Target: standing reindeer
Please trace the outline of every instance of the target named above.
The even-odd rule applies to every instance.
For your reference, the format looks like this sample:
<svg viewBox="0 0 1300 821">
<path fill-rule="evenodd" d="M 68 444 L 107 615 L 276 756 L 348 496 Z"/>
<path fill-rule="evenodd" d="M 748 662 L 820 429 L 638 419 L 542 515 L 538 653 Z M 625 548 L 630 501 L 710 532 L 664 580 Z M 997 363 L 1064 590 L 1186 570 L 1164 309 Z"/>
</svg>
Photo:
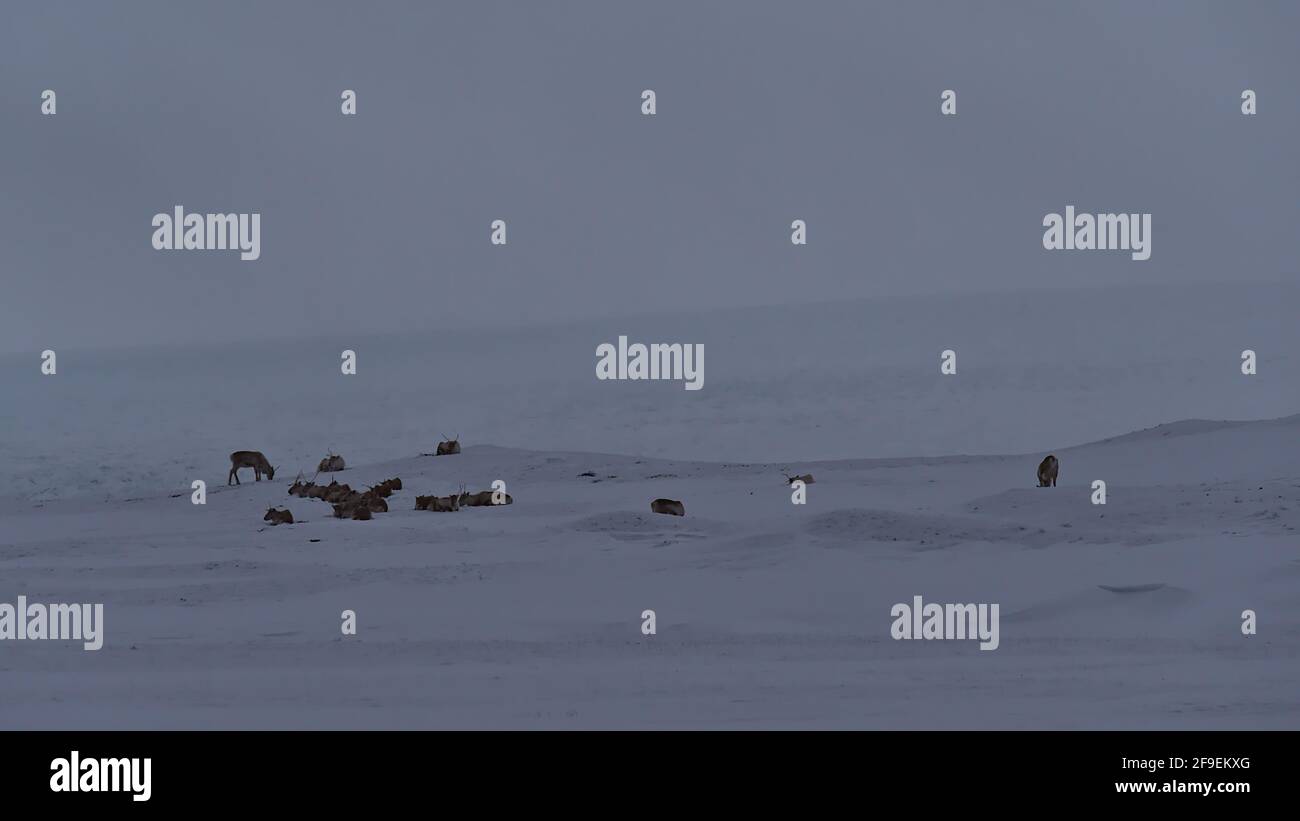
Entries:
<svg viewBox="0 0 1300 821">
<path fill-rule="evenodd" d="M 1052 487 L 1056 486 L 1059 472 L 1059 460 L 1053 455 L 1048 455 L 1040 464 L 1037 469 L 1038 487 Z"/>
<path fill-rule="evenodd" d="M 228 477 L 228 486 L 234 480 L 234 484 L 240 484 L 237 471 L 242 468 L 252 468 L 255 473 L 255 481 L 260 481 L 263 473 L 267 475 L 268 480 L 274 480 L 275 468 L 271 466 L 266 458 L 261 452 L 251 451 L 237 451 L 230 454 L 231 467 Z"/>
</svg>

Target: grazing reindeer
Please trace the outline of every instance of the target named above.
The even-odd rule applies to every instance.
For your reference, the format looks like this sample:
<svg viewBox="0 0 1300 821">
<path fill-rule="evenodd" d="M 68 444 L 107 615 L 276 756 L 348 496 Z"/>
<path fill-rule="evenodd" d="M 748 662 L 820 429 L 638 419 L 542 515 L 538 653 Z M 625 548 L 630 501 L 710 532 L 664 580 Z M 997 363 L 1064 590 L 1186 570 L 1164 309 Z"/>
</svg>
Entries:
<svg viewBox="0 0 1300 821">
<path fill-rule="evenodd" d="M 1053 455 L 1048 455 L 1039 465 L 1037 469 L 1038 487 L 1056 487 L 1059 470 L 1059 460 Z"/>
<path fill-rule="evenodd" d="M 685 516 L 683 502 L 662 498 L 654 500 L 651 504 L 651 510 L 655 513 L 681 516 Z"/>
<path fill-rule="evenodd" d="M 785 476 L 787 483 L 792 485 L 795 481 L 801 481 L 806 485 L 815 483 L 815 480 L 812 474 L 805 474 L 801 475 Z"/>
<path fill-rule="evenodd" d="M 272 526 L 282 524 L 294 524 L 294 519 L 291 513 L 288 509 L 282 510 L 277 510 L 273 507 L 269 507 L 264 517 L 264 521 L 270 522 Z"/>
<path fill-rule="evenodd" d="M 319 461 L 317 472 L 333 472 L 345 470 L 345 463 L 342 456 L 330 452 L 327 457 Z"/>
<path fill-rule="evenodd" d="M 237 451 L 230 454 L 231 467 L 228 477 L 228 486 L 233 478 L 234 484 L 240 484 L 237 471 L 242 468 L 252 468 L 255 472 L 255 480 L 260 482 L 262 474 L 266 473 L 269 481 L 274 479 L 275 468 L 271 466 L 266 458 L 261 452 L 251 451 Z"/>
<path fill-rule="evenodd" d="M 439 442 L 436 451 L 436 455 L 444 455 L 459 454 L 461 450 L 457 434 L 455 438 Z"/>
</svg>

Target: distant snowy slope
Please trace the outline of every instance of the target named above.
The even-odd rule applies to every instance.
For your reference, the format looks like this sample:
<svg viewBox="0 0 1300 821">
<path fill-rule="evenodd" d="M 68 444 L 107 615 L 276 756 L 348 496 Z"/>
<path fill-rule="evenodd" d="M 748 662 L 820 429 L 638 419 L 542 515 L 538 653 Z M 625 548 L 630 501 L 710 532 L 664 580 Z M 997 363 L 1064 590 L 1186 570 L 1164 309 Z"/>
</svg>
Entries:
<svg viewBox="0 0 1300 821">
<path fill-rule="evenodd" d="M 196 477 L 224 483 L 229 451 L 261 449 L 283 470 L 313 467 L 329 448 L 358 464 L 431 451 L 440 435 L 460 433 L 465 443 L 740 461 L 771 461 L 1050 451 L 1178 419 L 1265 419 L 1296 413 L 1300 404 L 1300 326 L 1294 318 L 1300 287 L 1244 285 L 913 298 L 594 320 L 558 326 L 384 337 L 231 343 L 223 346 L 90 352 L 61 349 L 57 376 L 41 376 L 37 354 L 0 359 L 6 401 L 0 407 L 0 496 L 46 499 L 89 492 L 113 499 L 187 486 Z M 602 382 L 595 379 L 596 347 L 621 335 L 636 341 L 704 344 L 704 389 L 686 392 L 680 382 Z M 1247 347 L 1259 353 L 1259 374 L 1240 374 L 1240 352 Z M 956 351 L 958 374 L 940 375 L 940 352 Z M 357 352 L 357 375 L 340 374 L 340 352 Z"/>
</svg>

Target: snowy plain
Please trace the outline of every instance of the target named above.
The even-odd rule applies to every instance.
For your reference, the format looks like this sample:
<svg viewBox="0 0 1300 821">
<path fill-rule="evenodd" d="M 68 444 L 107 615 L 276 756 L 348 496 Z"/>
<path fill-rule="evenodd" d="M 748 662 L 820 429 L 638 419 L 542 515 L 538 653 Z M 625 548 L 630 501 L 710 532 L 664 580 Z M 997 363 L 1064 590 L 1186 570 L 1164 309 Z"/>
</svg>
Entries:
<svg viewBox="0 0 1300 821">
<path fill-rule="evenodd" d="M 107 640 L 95 653 L 69 642 L 0 643 L 0 728 L 297 728 L 1300 728 L 1300 363 L 1293 285 L 890 300 L 600 321 L 508 331 L 248 343 L 166 350 L 60 353 L 58 376 L 41 377 L 35 354 L 5 358 L 0 496 L 0 601 L 104 602 Z M 706 388 L 688 393 L 677 383 L 596 382 L 595 346 L 623 334 L 642 341 L 705 343 Z M 917 594 L 932 602 L 999 602 L 1001 647 L 983 652 L 971 641 L 893 641 L 889 608 Z M 310 470 L 329 447 L 350 461 L 340 478 L 356 487 L 399 475 L 406 486 L 372 522 L 335 521 L 325 504 L 285 493 L 297 470 Z M 440 515 L 412 510 L 414 495 L 485 487 L 505 479 L 515 504 Z M 224 487 L 229 451 L 261 448 L 281 470 L 274 481 Z M 1062 460 L 1059 487 L 1034 488 L 1034 465 L 1049 450 Z M 791 505 L 784 471 L 814 473 L 806 506 Z M 651 515 L 648 503 L 660 495 L 684 501 L 685 518 Z M 291 508 L 299 524 L 267 528 L 261 516 L 270 504 Z M 429 457 L 440 434 L 461 434 L 461 455 Z M 939 351 L 958 351 L 958 375 L 939 376 Z M 341 349 L 358 351 L 358 375 L 338 373 Z M 1241 375 L 1239 352 L 1257 350 L 1260 374 Z M 358 636 L 340 635 L 340 611 L 357 611 Z M 189 482 L 208 481 L 208 504 L 190 505 Z M 1241 635 L 1242 610 L 1258 612 L 1259 634 Z M 1108 482 L 1107 505 L 1090 503 L 1092 480 Z M 657 635 L 641 635 L 642 610 L 657 611 Z"/>
</svg>

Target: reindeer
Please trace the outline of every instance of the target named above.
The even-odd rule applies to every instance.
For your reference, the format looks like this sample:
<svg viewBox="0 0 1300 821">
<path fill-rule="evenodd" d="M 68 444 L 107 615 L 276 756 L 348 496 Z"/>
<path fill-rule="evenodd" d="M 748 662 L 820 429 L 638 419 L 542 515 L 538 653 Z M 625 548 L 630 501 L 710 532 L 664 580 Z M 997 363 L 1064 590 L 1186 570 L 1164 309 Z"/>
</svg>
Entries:
<svg viewBox="0 0 1300 821">
<path fill-rule="evenodd" d="M 455 493 L 446 497 L 433 497 L 432 506 L 427 509 L 435 512 L 455 512 L 459 510 L 459 497 Z"/>
<path fill-rule="evenodd" d="M 383 489 L 385 497 L 395 491 L 402 490 L 402 483 L 400 478 L 395 477 L 379 483 L 374 487 Z"/>
<path fill-rule="evenodd" d="M 308 483 L 305 490 L 304 497 L 313 499 L 324 500 L 329 491 L 328 486 L 319 485 L 312 483 Z"/>
<path fill-rule="evenodd" d="M 255 481 L 260 481 L 263 473 L 267 474 L 268 480 L 274 480 L 275 467 L 271 466 L 266 458 L 261 452 L 251 451 L 237 451 L 230 454 L 231 467 L 228 477 L 228 486 L 233 478 L 235 484 L 240 484 L 237 471 L 242 468 L 252 468 L 255 472 Z"/>
<path fill-rule="evenodd" d="M 308 497 L 311 489 L 315 486 L 313 482 L 308 481 L 304 481 L 300 472 L 288 491 L 289 494 L 302 498 Z"/>
<path fill-rule="evenodd" d="M 458 436 L 447 441 L 444 434 L 444 441 L 440 441 L 436 450 L 436 455 L 444 455 L 459 454 L 461 451 Z"/>
<path fill-rule="evenodd" d="M 683 502 L 662 498 L 654 500 L 651 504 L 651 510 L 655 513 L 681 516 L 685 516 Z"/>
<path fill-rule="evenodd" d="M 1049 454 L 1039 465 L 1037 469 L 1038 487 L 1055 487 L 1057 483 L 1057 479 L 1059 471 L 1059 460 L 1053 455 Z"/>
<path fill-rule="evenodd" d="M 326 492 L 323 498 L 326 502 L 332 503 L 344 501 L 355 492 L 349 485 L 333 482 L 326 488 Z"/>
<path fill-rule="evenodd" d="M 462 490 L 459 496 L 458 502 L 461 507 L 488 506 L 493 506 L 497 504 L 493 499 L 494 491 L 482 491 L 474 493 L 467 493 Z M 504 498 L 500 504 L 507 505 L 513 503 L 513 498 L 508 494 L 503 494 Z"/>
<path fill-rule="evenodd" d="M 791 485 L 796 481 L 801 481 L 806 485 L 815 483 L 815 480 L 812 474 L 804 474 L 802 475 L 787 475 L 785 476 L 787 483 Z"/>
<path fill-rule="evenodd" d="M 281 524 L 294 524 L 294 519 L 291 513 L 288 509 L 282 510 L 277 510 L 273 507 L 269 507 L 264 517 L 264 521 L 270 522 L 273 526 Z"/>
<path fill-rule="evenodd" d="M 364 505 L 360 505 L 351 510 L 351 518 L 354 520 L 359 520 L 364 521 L 372 519 L 372 514 L 370 509 Z"/>
<path fill-rule="evenodd" d="M 356 509 L 363 508 L 370 512 L 369 497 L 355 491 L 350 491 L 345 495 L 340 497 L 337 501 L 332 503 L 335 518 L 355 518 Z"/>
<path fill-rule="evenodd" d="M 424 510 L 432 512 L 455 512 L 459 510 L 460 504 L 460 494 L 452 494 L 445 497 L 441 497 L 434 495 L 416 497 L 416 510 Z"/>
<path fill-rule="evenodd" d="M 372 513 L 381 512 L 388 512 L 389 508 L 386 501 L 380 496 L 368 492 L 361 495 L 361 503 L 367 506 Z"/>
<path fill-rule="evenodd" d="M 342 456 L 330 452 L 327 457 L 319 461 L 317 472 L 333 472 L 345 470 L 345 462 Z"/>
</svg>

